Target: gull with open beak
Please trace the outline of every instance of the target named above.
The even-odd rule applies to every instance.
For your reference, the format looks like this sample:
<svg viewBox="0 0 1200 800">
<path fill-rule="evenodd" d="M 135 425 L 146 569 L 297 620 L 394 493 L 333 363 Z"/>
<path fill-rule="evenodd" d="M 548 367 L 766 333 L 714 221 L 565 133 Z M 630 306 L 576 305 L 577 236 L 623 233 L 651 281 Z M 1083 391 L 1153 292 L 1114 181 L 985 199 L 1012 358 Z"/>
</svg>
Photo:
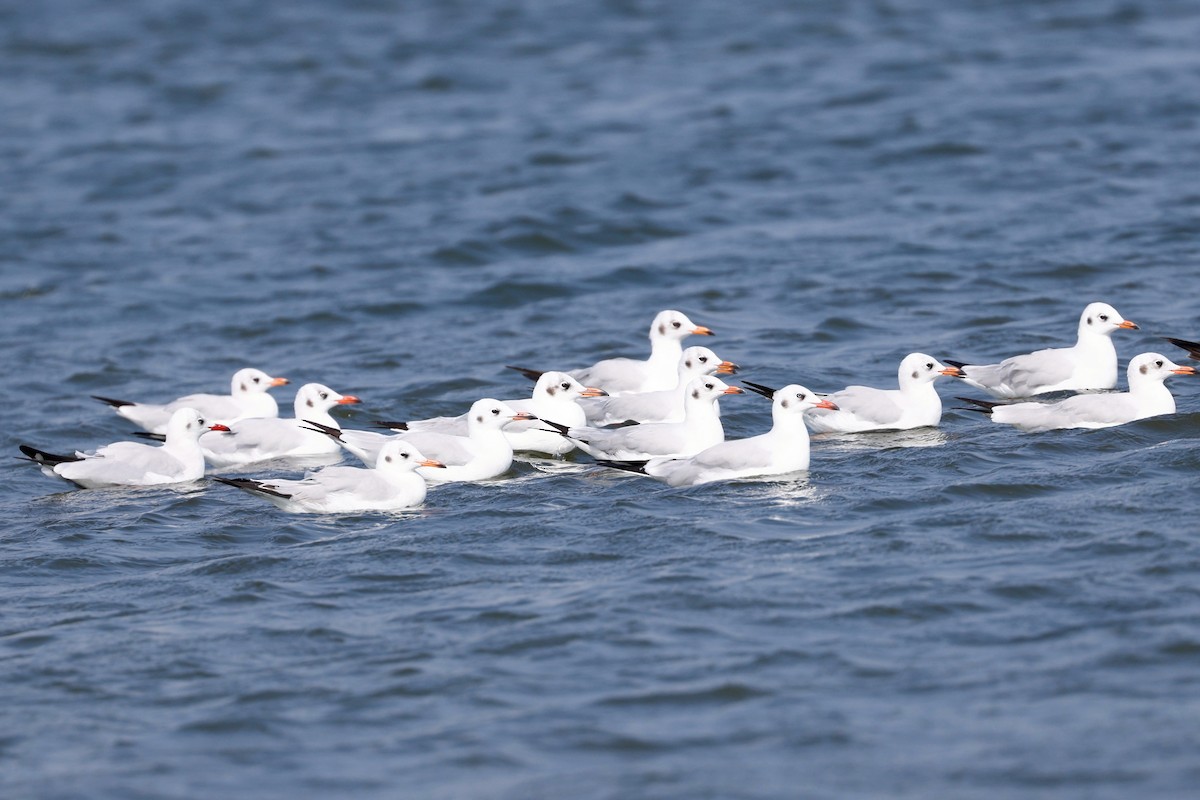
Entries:
<svg viewBox="0 0 1200 800">
<path fill-rule="evenodd" d="M 611 358 L 600 361 L 589 367 L 566 371 L 584 385 L 599 387 L 614 396 L 620 393 L 657 391 L 669 389 L 676 385 L 677 366 L 682 353 L 682 340 L 690 335 L 714 335 L 713 331 L 706 327 L 697 325 L 681 312 L 673 310 L 663 310 L 655 317 L 650 328 L 651 353 L 649 359 Z M 540 375 L 540 371 L 511 367 L 534 380 Z"/>
<path fill-rule="evenodd" d="M 230 395 L 198 394 L 188 395 L 164 404 L 146 404 L 93 395 L 92 397 L 112 407 L 116 413 L 141 426 L 143 430 L 158 434 L 164 434 L 173 413 L 180 408 L 194 408 L 206 419 L 213 423 L 228 425 L 246 418 L 272 418 L 278 416 L 278 403 L 268 392 L 269 389 L 288 384 L 288 378 L 273 377 L 258 369 L 246 368 L 236 372 L 232 377 Z"/>
<path fill-rule="evenodd" d="M 971 404 L 975 410 L 989 415 L 994 422 L 1012 425 L 1023 431 L 1041 431 L 1072 428 L 1105 428 L 1155 416 L 1176 412 L 1175 400 L 1163 382 L 1172 375 L 1197 375 L 1195 367 L 1176 365 L 1160 353 L 1142 353 L 1131 360 L 1127 369 L 1128 392 L 1081 394 L 1053 403 L 1024 402 L 1008 404 L 964 398 L 958 398 Z"/>
<path fill-rule="evenodd" d="M 1045 349 L 1008 358 L 996 364 L 974 365 L 947 359 L 947 363 L 960 368 L 962 380 L 1000 399 L 1024 398 L 1057 391 L 1096 391 L 1113 389 L 1117 383 L 1117 353 L 1110 337 L 1115 331 L 1139 329 L 1134 322 L 1124 319 L 1110 304 L 1095 302 L 1086 306 L 1079 319 L 1077 341 L 1073 347 Z"/>
<path fill-rule="evenodd" d="M 487 480 L 501 475 L 511 467 L 514 450 L 502 431 L 510 423 L 536 419 L 532 414 L 517 411 L 502 401 L 486 398 L 475 402 L 468 413 L 466 436 L 428 431 L 408 431 L 393 435 L 361 430 L 339 430 L 309 419 L 311 430 L 318 431 L 369 465 L 377 463 L 378 455 L 384 445 L 390 441 L 407 441 L 445 466 L 437 469 L 422 468 L 418 471 L 426 480 L 437 483 Z"/>
</svg>

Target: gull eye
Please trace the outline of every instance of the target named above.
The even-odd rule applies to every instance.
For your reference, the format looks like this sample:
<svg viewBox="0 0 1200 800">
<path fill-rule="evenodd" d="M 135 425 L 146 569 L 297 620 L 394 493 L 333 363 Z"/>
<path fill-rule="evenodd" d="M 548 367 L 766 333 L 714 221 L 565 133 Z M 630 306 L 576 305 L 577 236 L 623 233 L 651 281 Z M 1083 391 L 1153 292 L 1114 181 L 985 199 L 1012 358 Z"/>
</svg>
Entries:
<svg viewBox="0 0 1200 800">
<path fill-rule="evenodd" d="M 410 454 L 406 452 L 403 452 L 399 454 L 401 458 L 406 459 L 410 458 Z"/>
<path fill-rule="evenodd" d="M 320 392 L 319 395 L 322 400 L 328 399 L 328 393 L 324 392 Z"/>
<path fill-rule="evenodd" d="M 561 384 L 561 388 L 565 390 L 569 390 L 570 388 L 570 384 L 566 382 L 565 382 Z"/>
<path fill-rule="evenodd" d="M 700 356 L 698 360 L 702 363 L 707 363 L 708 361 L 709 360 L 707 356 Z"/>
<path fill-rule="evenodd" d="M 927 362 L 925 366 L 927 370 L 931 370 L 935 367 L 934 366 L 932 362 Z"/>
<path fill-rule="evenodd" d="M 206 424 L 204 418 L 200 418 L 196 421 L 199 425 L 203 426 Z M 189 423 L 189 428 L 191 424 L 192 423 Z M 1161 361 L 1160 364 L 1161 366 Z"/>
<path fill-rule="evenodd" d="M 1101 314 L 1100 316 L 1099 314 L 1099 319 L 1106 322 L 1109 318 L 1107 314 Z"/>
<path fill-rule="evenodd" d="M 706 383 L 705 385 L 707 389 L 711 390 L 714 389 L 714 384 L 710 383 Z"/>
<path fill-rule="evenodd" d="M 255 377 L 252 379 L 255 384 L 262 382 L 260 377 Z"/>
<path fill-rule="evenodd" d="M 681 323 L 677 321 L 673 322 L 672 323 L 672 327 L 677 329 L 681 327 Z"/>
<path fill-rule="evenodd" d="M 806 397 L 805 393 L 801 392 L 796 394 L 796 398 L 799 400 L 803 401 Z"/>
<path fill-rule="evenodd" d="M 494 416 L 498 416 L 500 414 L 500 410 L 498 408 L 494 408 L 490 411 Z"/>
<path fill-rule="evenodd" d="M 1160 368 L 1163 367 L 1164 363 L 1162 360 L 1156 360 L 1155 365 Z"/>
</svg>

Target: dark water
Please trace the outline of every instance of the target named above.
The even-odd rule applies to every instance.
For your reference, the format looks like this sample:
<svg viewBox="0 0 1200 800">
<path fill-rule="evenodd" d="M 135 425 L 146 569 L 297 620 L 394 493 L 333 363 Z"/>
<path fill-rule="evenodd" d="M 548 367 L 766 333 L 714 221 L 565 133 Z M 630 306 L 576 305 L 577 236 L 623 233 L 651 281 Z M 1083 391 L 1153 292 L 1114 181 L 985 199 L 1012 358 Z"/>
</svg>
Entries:
<svg viewBox="0 0 1200 800">
<path fill-rule="evenodd" d="M 1158 335 L 1200 338 L 1195 296 L 1200 226 L 1200 7 L 1191 2 L 500 2 L 0 2 L 0 332 L 6 396 L 4 448 L 97 446 L 130 430 L 87 394 L 156 399 L 220 387 L 244 364 L 364 396 L 351 422 L 455 412 L 481 395 L 518 396 L 527 385 L 501 365 L 579 366 L 605 353 L 641 354 L 652 314 L 675 306 L 718 332 L 711 345 L 761 383 L 888 384 L 907 351 L 978 360 L 1069 341 L 1082 305 L 1103 298 L 1144 328 L 1116 339 L 1121 356 L 1170 347 Z M 835 798 L 1194 797 L 1200 774 L 1200 559 L 1195 508 L 1200 386 L 1177 378 L 1180 414 L 1112 430 L 1024 435 L 950 409 L 939 431 L 815 440 L 809 481 L 672 488 L 571 463 L 516 466 L 505 482 L 436 488 L 422 511 L 400 517 L 295 518 L 222 486 L 131 492 L 73 492 L 12 459 L 0 508 L 0 793 L 5 797 Z M 767 425 L 767 403 L 748 396 L 725 403 L 728 435 L 756 434 Z"/>
</svg>

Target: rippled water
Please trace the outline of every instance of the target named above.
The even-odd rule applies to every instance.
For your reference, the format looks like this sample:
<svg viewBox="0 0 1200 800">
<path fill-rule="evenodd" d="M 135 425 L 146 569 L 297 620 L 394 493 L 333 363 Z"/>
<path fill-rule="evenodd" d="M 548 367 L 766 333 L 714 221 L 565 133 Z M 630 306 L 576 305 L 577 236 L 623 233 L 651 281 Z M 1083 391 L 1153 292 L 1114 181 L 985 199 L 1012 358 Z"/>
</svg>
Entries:
<svg viewBox="0 0 1200 800">
<path fill-rule="evenodd" d="M 1070 341 L 1082 305 L 1103 298 L 1144 327 L 1116 338 L 1121 356 L 1170 347 L 1157 336 L 1197 337 L 1200 8 L 1186 2 L 872 3 L 238 2 L 0 3 L 0 332 L 7 396 L 5 448 L 93 446 L 126 436 L 130 427 L 87 395 L 156 399 L 220 387 L 244 364 L 363 396 L 349 423 L 457 412 L 479 395 L 519 396 L 528 385 L 502 365 L 579 366 L 607 353 L 641 354 L 652 314 L 672 306 L 718 331 L 712 347 L 766 385 L 798 380 L 817 390 L 890 382 L 907 351 L 975 361 Z M 808 480 L 677 489 L 588 467 L 586 458 L 518 464 L 505 481 L 433 489 L 423 510 L 398 516 L 293 517 L 221 485 L 132 492 L 73 492 L 14 459 L 5 467 L 0 567 L 0 791 L 6 797 L 973 797 L 1189 797 L 1200 783 L 1200 555 L 1193 512 L 1200 386 L 1177 378 L 1180 414 L 1105 431 L 1024 435 L 948 407 L 963 385 L 941 384 L 948 408 L 940 430 L 815 439 Z M 723 404 L 729 436 L 756 434 L 769 424 L 766 402 L 746 396 Z"/>
</svg>

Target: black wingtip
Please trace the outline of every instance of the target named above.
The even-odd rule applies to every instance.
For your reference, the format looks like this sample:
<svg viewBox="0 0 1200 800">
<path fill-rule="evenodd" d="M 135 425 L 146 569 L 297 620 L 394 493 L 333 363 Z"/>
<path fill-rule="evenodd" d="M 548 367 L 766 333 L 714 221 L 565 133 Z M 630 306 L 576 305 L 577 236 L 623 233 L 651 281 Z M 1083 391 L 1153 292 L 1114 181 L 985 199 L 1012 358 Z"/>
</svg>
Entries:
<svg viewBox="0 0 1200 800">
<path fill-rule="evenodd" d="M 970 407 L 954 407 L 960 410 L 972 411 L 985 414 L 990 415 L 995 407 L 1005 405 L 1002 403 L 961 396 L 956 396 L 956 399 L 970 404 Z"/>
<path fill-rule="evenodd" d="M 969 365 L 968 363 L 954 360 L 950 359 L 942 359 L 943 363 L 958 368 L 960 370 Z M 955 376 L 958 377 L 963 377 L 961 376 Z"/>
<path fill-rule="evenodd" d="M 594 463 L 598 465 L 629 472 L 646 475 L 645 466 L 649 462 L 645 460 L 634 461 L 612 460 L 597 459 Z"/>
<path fill-rule="evenodd" d="M 409 426 L 407 422 L 403 421 L 376 420 L 372 423 L 374 427 L 396 431 L 409 431 Z"/>
<path fill-rule="evenodd" d="M 505 368 L 519 372 L 528 379 L 535 382 L 539 379 L 544 372 L 510 365 L 505 365 Z"/>
<path fill-rule="evenodd" d="M 1189 351 L 1189 357 L 1195 359 L 1200 359 L 1200 342 L 1197 342 L 1170 337 L 1163 337 L 1170 343 L 1185 350 Z"/>
<path fill-rule="evenodd" d="M 764 385 L 742 380 L 741 383 L 752 391 L 769 399 L 773 399 L 775 389 L 769 387 Z"/>
<path fill-rule="evenodd" d="M 601 426 L 600 427 L 606 430 L 626 428 L 642 424 L 640 421 L 632 419 L 627 419 L 622 421 L 612 423 Z"/>
<path fill-rule="evenodd" d="M 142 431 L 138 431 L 131 434 L 134 436 L 153 441 L 162 442 L 166 442 L 166 435 L 164 434 Z"/>
<path fill-rule="evenodd" d="M 49 466 L 54 466 L 61 463 L 73 462 L 82 460 L 79 456 L 56 454 L 43 451 L 28 445 L 23 444 L 19 446 L 20 451 L 31 461 Z"/>
<path fill-rule="evenodd" d="M 550 420 L 542 419 L 544 420 L 540 420 L 543 424 L 551 426 L 553 430 L 549 431 L 558 433 L 567 437 L 571 426 L 561 424 Z"/>
<path fill-rule="evenodd" d="M 342 432 L 340 428 L 326 425 L 306 419 L 302 420 L 305 424 L 302 428 L 327 435 L 340 442 L 342 441 Z"/>
<path fill-rule="evenodd" d="M 92 398 L 115 408 L 118 408 L 135 404 L 133 402 L 104 397 L 103 396 L 91 395 Z"/>
<path fill-rule="evenodd" d="M 284 499 L 290 499 L 292 495 L 280 492 L 257 480 L 242 478 L 226 478 L 218 476 L 211 476 L 214 481 L 234 487 L 249 492 L 270 495 Z"/>
</svg>

